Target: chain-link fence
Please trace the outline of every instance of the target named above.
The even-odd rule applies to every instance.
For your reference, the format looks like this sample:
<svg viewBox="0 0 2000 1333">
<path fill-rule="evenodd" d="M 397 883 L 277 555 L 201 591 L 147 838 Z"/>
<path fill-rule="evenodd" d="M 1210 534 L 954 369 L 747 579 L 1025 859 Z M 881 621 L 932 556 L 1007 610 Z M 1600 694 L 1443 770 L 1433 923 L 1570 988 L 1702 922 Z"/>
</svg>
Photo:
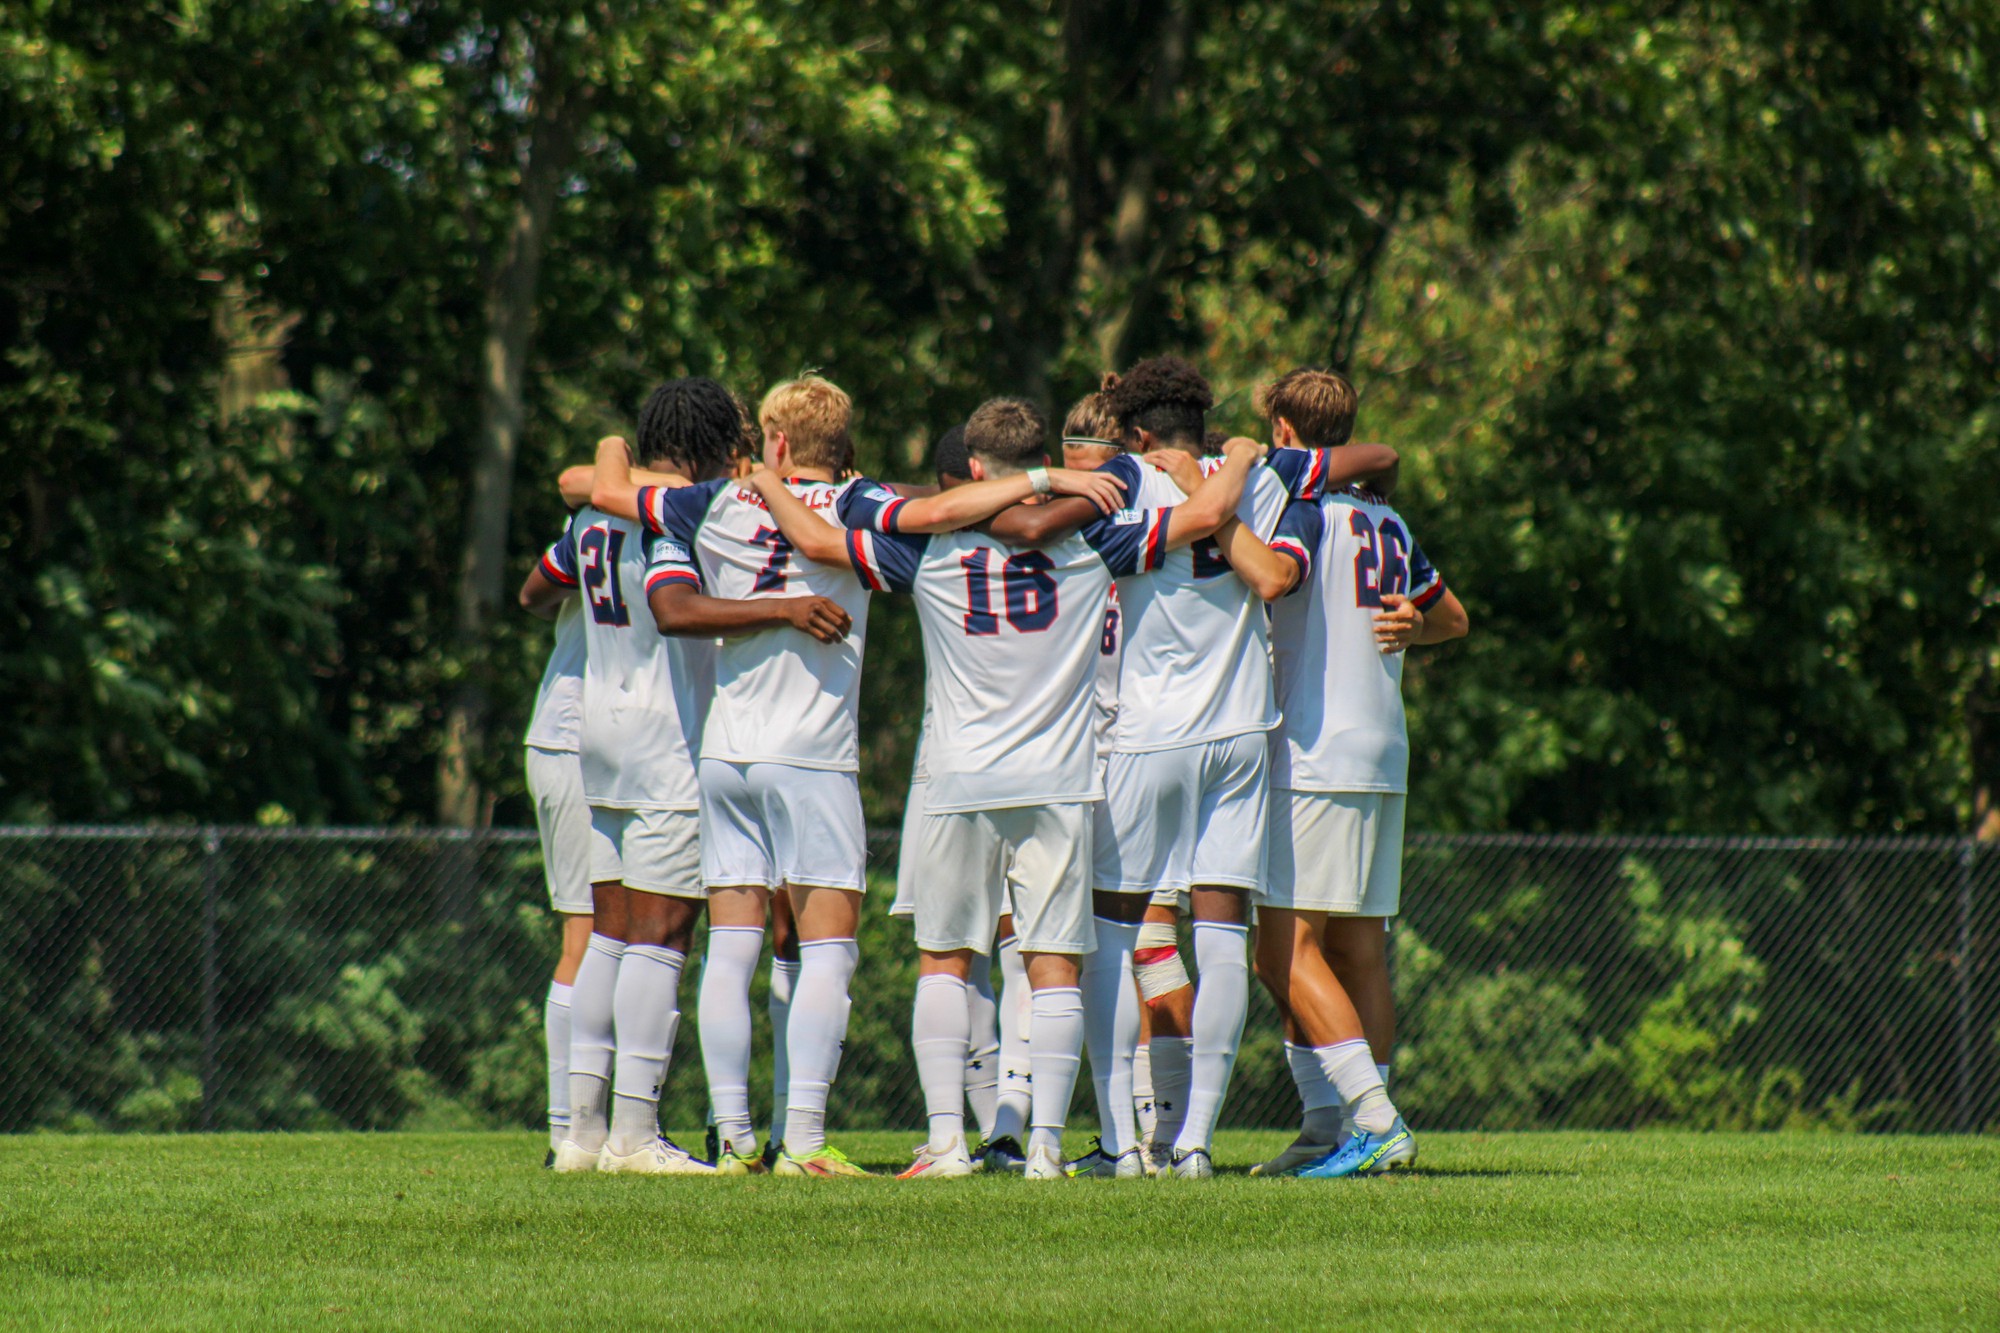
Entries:
<svg viewBox="0 0 2000 1333">
<path fill-rule="evenodd" d="M 1501 836 L 1412 838 L 1393 957 L 1402 1027 L 1394 1092 L 1414 1122 L 1437 1128 L 1697 1126 L 1967 1131 L 2000 1127 L 2000 849 L 1949 839 L 1715 839 Z M 436 1128 L 538 1124 L 543 1104 L 541 1002 L 557 940 L 532 835 L 333 830 L 0 828 L 0 1129 Z M 923 1112 L 907 1041 L 915 955 L 906 927 L 886 919 L 886 879 L 865 912 L 853 1018 L 830 1118 L 851 1128 L 921 1125 Z M 1292 1122 L 1296 1107 L 1269 1004 L 1256 995 L 1225 1123 L 1274 1127 Z M 692 981 L 662 1119 L 674 1129 L 700 1125 L 704 1112 Z M 877 870 L 893 869 L 894 838 L 875 839 Z"/>
</svg>

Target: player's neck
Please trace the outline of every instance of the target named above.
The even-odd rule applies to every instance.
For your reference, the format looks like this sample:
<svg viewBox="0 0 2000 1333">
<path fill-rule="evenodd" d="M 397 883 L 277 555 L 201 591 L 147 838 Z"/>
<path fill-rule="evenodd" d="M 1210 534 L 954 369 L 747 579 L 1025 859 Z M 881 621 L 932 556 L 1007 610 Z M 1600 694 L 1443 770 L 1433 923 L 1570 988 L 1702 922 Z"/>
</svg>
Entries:
<svg viewBox="0 0 2000 1333">
<path fill-rule="evenodd" d="M 832 483 L 838 479 L 832 469 L 819 467 L 790 466 L 784 471 L 786 480 L 799 480 Z"/>
</svg>

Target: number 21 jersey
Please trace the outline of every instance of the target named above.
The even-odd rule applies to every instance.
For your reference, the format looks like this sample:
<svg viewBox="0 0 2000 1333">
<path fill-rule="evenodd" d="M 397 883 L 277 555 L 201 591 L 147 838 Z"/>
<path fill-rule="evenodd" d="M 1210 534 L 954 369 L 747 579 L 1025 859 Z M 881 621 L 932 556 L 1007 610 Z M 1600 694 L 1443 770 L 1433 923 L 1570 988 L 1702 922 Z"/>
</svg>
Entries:
<svg viewBox="0 0 2000 1333">
<path fill-rule="evenodd" d="M 1271 755 L 1274 790 L 1405 793 L 1409 753 L 1401 684 L 1404 654 L 1383 654 L 1375 642 L 1373 624 L 1384 594 L 1404 594 L 1422 611 L 1444 596 L 1445 585 L 1396 511 L 1366 490 L 1351 487 L 1312 503 L 1294 503 L 1286 511 L 1269 546 L 1301 565 L 1300 584 L 1273 605 L 1271 631 L 1275 676 L 1282 718 L 1274 735 Z"/>
</svg>

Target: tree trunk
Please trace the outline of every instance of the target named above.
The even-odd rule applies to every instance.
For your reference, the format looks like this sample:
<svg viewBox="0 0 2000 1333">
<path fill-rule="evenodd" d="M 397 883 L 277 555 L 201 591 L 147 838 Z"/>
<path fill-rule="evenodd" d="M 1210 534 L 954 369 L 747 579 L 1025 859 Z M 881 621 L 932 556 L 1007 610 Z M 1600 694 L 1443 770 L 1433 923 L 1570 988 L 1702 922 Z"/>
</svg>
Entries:
<svg viewBox="0 0 2000 1333">
<path fill-rule="evenodd" d="M 578 97 L 562 83 L 557 34 L 551 29 L 536 56 L 535 97 L 527 159 L 502 248 L 488 275 L 483 306 L 485 332 L 480 352 L 480 415 L 470 479 L 453 630 L 453 658 L 461 674 L 445 723 L 437 777 L 437 818 L 442 826 L 478 828 L 490 819 L 491 804 L 480 781 L 490 703 L 484 632 L 504 601 L 511 490 L 523 419 L 523 378 L 534 329 L 539 273 L 555 198 L 576 150 Z"/>
</svg>

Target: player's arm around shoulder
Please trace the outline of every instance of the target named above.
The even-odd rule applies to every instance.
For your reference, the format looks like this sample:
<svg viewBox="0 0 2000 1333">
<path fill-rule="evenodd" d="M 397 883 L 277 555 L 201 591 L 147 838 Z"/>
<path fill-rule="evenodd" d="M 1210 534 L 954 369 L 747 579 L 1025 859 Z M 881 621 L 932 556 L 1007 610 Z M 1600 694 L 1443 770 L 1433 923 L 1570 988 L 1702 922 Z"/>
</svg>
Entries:
<svg viewBox="0 0 2000 1333">
<path fill-rule="evenodd" d="M 1273 601 L 1286 595 L 1298 584 L 1302 571 L 1297 561 L 1275 551 L 1237 518 L 1233 516 L 1215 534 L 1217 549 L 1236 574 L 1262 601 Z"/>
<path fill-rule="evenodd" d="M 1170 549 L 1215 535 L 1236 512 L 1251 470 L 1262 458 L 1263 446 L 1245 437 L 1234 437 L 1225 444 L 1223 464 L 1202 480 L 1185 503 L 1173 507 L 1168 520 L 1166 543 Z"/>
<path fill-rule="evenodd" d="M 670 577 L 649 581 L 648 604 L 661 635 L 704 638 L 739 636 L 774 628 L 792 627 L 830 645 L 843 639 L 851 627 L 851 617 L 836 601 L 819 595 L 741 600 L 712 597 L 701 591 L 698 582 Z"/>
<path fill-rule="evenodd" d="M 527 576 L 517 594 L 518 604 L 537 618 L 549 621 L 555 620 L 564 601 L 577 594 L 578 584 L 574 542 L 571 530 L 566 528 L 562 535 L 547 549 Z"/>
<path fill-rule="evenodd" d="M 798 552 L 819 563 L 849 569 L 853 567 L 846 531 L 828 522 L 810 509 L 787 487 L 777 473 L 768 468 L 758 468 L 744 483 L 762 498 L 778 530 Z"/>
</svg>

